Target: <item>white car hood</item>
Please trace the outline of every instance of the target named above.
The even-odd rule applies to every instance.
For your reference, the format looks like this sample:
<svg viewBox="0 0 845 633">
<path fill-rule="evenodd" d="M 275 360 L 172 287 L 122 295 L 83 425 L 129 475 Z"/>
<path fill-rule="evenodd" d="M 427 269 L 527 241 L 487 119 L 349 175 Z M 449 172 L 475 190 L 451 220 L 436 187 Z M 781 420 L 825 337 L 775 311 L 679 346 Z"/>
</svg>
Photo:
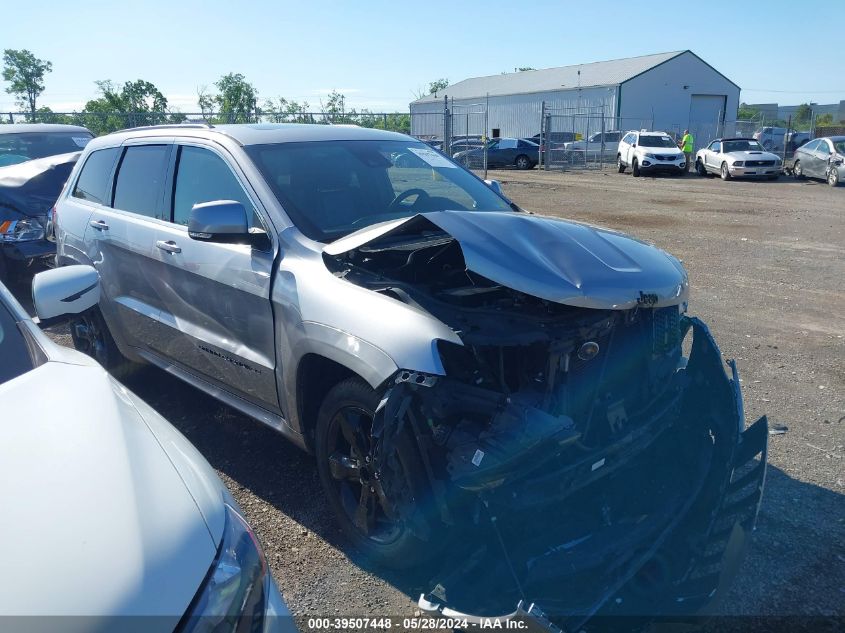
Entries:
<svg viewBox="0 0 845 633">
<path fill-rule="evenodd" d="M 98 366 L 84 366 L 54 360 L 0 386 L 3 415 L 0 421 L 0 508 L 0 541 L 4 546 L 4 562 L 9 573 L 0 596 L 0 615 L 73 615 L 98 617 L 96 626 L 90 618 L 64 618 L 61 629 L 121 628 L 109 623 L 109 617 L 144 615 L 163 616 L 144 619 L 145 630 L 172 631 L 200 586 L 215 557 L 219 534 L 214 537 L 199 507 L 209 504 L 193 497 L 176 467 L 133 403 L 133 399 Z"/>
<path fill-rule="evenodd" d="M 663 155 L 684 156 L 684 154 L 682 150 L 676 147 L 654 147 L 638 146 L 637 150 L 640 150 L 643 154 L 647 153 Z"/>
</svg>

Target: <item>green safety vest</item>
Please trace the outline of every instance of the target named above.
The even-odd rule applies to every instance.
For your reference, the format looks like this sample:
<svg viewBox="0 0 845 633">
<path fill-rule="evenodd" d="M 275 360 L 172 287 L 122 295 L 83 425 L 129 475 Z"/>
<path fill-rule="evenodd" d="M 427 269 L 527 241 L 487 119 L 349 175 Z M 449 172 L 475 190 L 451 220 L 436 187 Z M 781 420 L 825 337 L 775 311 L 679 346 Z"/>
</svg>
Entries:
<svg viewBox="0 0 845 633">
<path fill-rule="evenodd" d="M 693 146 L 694 142 L 692 134 L 685 134 L 682 139 L 683 145 L 683 151 L 686 153 L 691 153 L 693 150 Z"/>
</svg>

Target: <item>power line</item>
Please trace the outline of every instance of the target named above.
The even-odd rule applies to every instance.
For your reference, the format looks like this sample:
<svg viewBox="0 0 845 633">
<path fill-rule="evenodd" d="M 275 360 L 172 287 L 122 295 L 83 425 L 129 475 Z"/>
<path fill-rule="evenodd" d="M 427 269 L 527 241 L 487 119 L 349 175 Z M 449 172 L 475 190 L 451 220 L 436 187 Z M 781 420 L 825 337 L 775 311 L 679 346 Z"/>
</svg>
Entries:
<svg viewBox="0 0 845 633">
<path fill-rule="evenodd" d="M 840 94 L 845 93 L 845 88 L 837 90 L 814 90 L 810 89 L 804 90 L 787 90 L 765 89 L 742 88 L 742 92 L 768 92 L 777 93 L 800 94 L 805 94 L 809 93 L 814 94 Z"/>
</svg>

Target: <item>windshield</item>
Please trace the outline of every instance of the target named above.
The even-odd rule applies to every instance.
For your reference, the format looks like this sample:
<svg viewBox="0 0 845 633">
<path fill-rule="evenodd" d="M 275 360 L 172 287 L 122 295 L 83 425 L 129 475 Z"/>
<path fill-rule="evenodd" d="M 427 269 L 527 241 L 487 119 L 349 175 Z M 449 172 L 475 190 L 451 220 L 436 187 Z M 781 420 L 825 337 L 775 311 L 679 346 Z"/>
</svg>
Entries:
<svg viewBox="0 0 845 633">
<path fill-rule="evenodd" d="M 89 132 L 79 131 L 81 132 L 58 132 L 24 133 L 0 134 L 0 166 L 12 165 L 38 158 L 79 151 L 93 138 Z"/>
<path fill-rule="evenodd" d="M 764 149 L 756 140 L 735 140 L 731 141 L 723 141 L 723 152 L 726 153 L 741 151 L 764 151 Z"/>
<path fill-rule="evenodd" d="M 639 144 L 643 147 L 666 148 L 677 148 L 677 146 L 671 137 L 662 135 L 660 136 L 652 135 L 646 136 L 640 136 Z"/>
<path fill-rule="evenodd" d="M 412 216 L 418 213 L 444 210 L 511 211 L 510 205 L 483 182 L 441 154 L 422 143 L 410 139 L 406 141 L 331 141 L 284 143 L 248 146 L 246 150 L 275 193 L 296 226 L 311 239 L 325 242 L 333 240 L 375 223 Z"/>
<path fill-rule="evenodd" d="M 19 376 L 34 368 L 33 362 L 23 336 L 19 330 L 16 322 L 6 307 L 0 301 L 0 360 L 0 385 Z"/>
<path fill-rule="evenodd" d="M 845 140 L 838 140 L 833 142 L 834 146 L 836 152 L 840 154 L 845 155 Z"/>
</svg>

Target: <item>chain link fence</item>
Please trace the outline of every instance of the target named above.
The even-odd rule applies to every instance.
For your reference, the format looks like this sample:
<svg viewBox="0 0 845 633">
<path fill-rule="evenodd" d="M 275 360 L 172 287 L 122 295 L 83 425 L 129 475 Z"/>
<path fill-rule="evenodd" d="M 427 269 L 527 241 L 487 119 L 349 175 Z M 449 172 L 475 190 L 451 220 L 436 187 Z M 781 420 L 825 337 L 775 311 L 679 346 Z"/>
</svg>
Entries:
<svg viewBox="0 0 845 633">
<path fill-rule="evenodd" d="M 124 129 L 146 126 L 189 123 L 198 124 L 253 123 L 302 123 L 358 126 L 407 133 L 411 133 L 411 117 L 409 113 L 334 112 L 307 112 L 303 111 L 281 112 L 265 112 L 260 109 L 247 113 L 204 112 L 37 112 L 35 118 L 29 113 L 12 112 L 0 113 L 0 123 L 10 124 L 35 122 L 42 123 L 79 125 L 88 128 L 97 136 Z"/>
</svg>

